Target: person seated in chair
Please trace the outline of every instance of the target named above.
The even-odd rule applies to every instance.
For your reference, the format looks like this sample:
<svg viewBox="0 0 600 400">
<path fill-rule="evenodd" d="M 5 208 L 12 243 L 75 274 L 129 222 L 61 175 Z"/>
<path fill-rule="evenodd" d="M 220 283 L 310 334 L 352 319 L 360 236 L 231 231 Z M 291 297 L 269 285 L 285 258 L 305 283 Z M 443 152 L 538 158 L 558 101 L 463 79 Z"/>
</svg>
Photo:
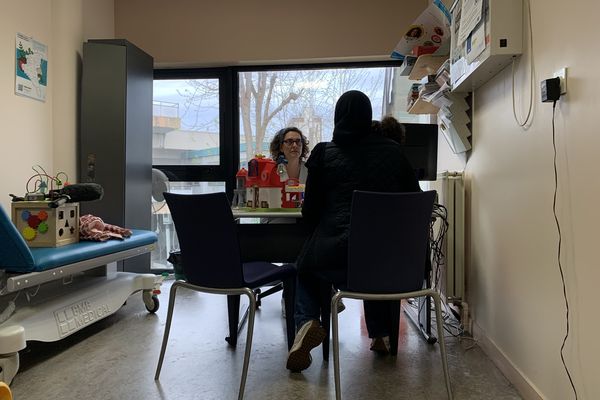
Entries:
<svg viewBox="0 0 600 400">
<path fill-rule="evenodd" d="M 279 169 L 280 166 L 284 169 L 286 178 L 293 178 L 298 180 L 300 184 L 306 184 L 306 180 L 308 171 L 305 165 L 305 161 L 309 152 L 308 144 L 308 140 L 298 127 L 286 127 L 278 131 L 274 136 L 269 147 L 271 158 L 277 162 Z M 283 217 L 279 218 L 273 218 L 261 220 L 262 223 L 276 224 L 279 223 L 294 223 L 297 221 L 293 218 L 288 218 Z M 346 307 L 341 302 L 337 312 L 341 312 Z M 285 310 L 283 298 L 282 299 L 282 315 L 285 319 Z"/>
<path fill-rule="evenodd" d="M 406 138 L 406 131 L 404 125 L 392 116 L 387 116 L 383 117 L 381 121 L 372 120 L 372 130 L 375 135 L 380 135 L 393 140 L 395 142 L 401 145 L 405 144 Z"/>
<path fill-rule="evenodd" d="M 294 343 L 288 355 L 286 367 L 294 373 L 309 368 L 312 360 L 309 352 L 323 342 L 326 334 L 320 323 L 320 289 L 323 281 L 339 285 L 346 284 L 348 241 L 352 195 L 354 190 L 385 192 L 411 192 L 420 191 L 414 172 L 398 144 L 387 138 L 371 133 L 372 111 L 370 100 L 363 92 L 350 91 L 343 94 L 338 100 L 335 107 L 333 141 L 319 143 L 313 150 L 307 162 L 308 174 L 302 211 L 304 219 L 313 229 L 297 260 L 298 271 L 295 306 L 295 320 L 297 331 Z"/>
<path fill-rule="evenodd" d="M 365 319 L 368 334 L 371 341 L 370 350 L 383 355 L 388 354 L 390 349 L 389 340 L 389 327 L 390 319 L 393 308 L 393 301 L 371 301 L 365 300 L 363 303 Z M 406 135 L 404 126 L 392 116 L 386 116 L 380 121 L 372 120 L 372 130 L 373 134 L 382 136 L 388 138 L 401 145 L 404 144 Z"/>
</svg>

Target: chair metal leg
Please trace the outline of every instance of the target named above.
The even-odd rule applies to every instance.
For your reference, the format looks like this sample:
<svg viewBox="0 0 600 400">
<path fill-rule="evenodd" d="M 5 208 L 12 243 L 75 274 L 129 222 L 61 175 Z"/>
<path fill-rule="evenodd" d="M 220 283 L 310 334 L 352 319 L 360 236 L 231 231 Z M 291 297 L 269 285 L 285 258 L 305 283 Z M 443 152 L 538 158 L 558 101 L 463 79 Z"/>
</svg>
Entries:
<svg viewBox="0 0 600 400">
<path fill-rule="evenodd" d="M 322 348 L 323 360 L 328 363 L 329 359 L 329 353 L 330 331 L 330 321 L 332 295 L 332 286 L 330 282 L 322 281 L 320 284 L 320 294 L 321 320 L 321 324 L 326 333 L 326 336 L 322 344 Z M 332 310 L 335 310 L 337 314 L 337 308 Z"/>
<path fill-rule="evenodd" d="M 341 400 L 341 389 L 340 376 L 339 353 L 339 336 L 338 313 L 334 311 L 331 316 L 333 335 L 333 342 L 334 364 L 334 372 L 335 388 L 336 400 Z M 336 311 L 339 301 L 342 297 L 339 292 L 332 297 L 331 302 L 331 309 Z"/>
<path fill-rule="evenodd" d="M 294 302 L 295 298 L 296 282 L 296 277 L 294 276 L 283 281 L 283 293 L 286 316 L 286 331 L 287 335 L 288 351 L 290 350 L 293 344 L 295 337 L 295 322 L 294 318 L 295 310 L 295 306 Z"/>
<path fill-rule="evenodd" d="M 439 293 L 433 291 L 432 297 L 434 298 L 435 306 L 436 318 L 438 337 L 438 341 L 440 348 L 441 357 L 445 382 L 449 400 L 452 400 L 453 398 L 451 387 L 447 361 L 447 354 L 446 352 L 442 318 L 441 311 L 441 302 L 440 298 Z"/>
<path fill-rule="evenodd" d="M 229 332 L 229 336 L 224 339 L 232 346 L 236 346 L 237 342 L 237 338 L 239 333 L 239 325 L 238 327 L 239 319 L 240 295 L 228 295 L 227 298 L 228 310 Z"/>
<path fill-rule="evenodd" d="M 242 400 L 244 395 L 245 384 L 246 382 L 248 369 L 251 350 L 255 317 L 256 305 L 256 298 L 254 293 L 252 290 L 248 290 L 248 293 L 246 293 L 249 299 L 249 312 L 248 321 L 247 338 L 246 342 L 244 358 L 242 374 L 239 392 L 238 396 L 238 400 Z"/>
<path fill-rule="evenodd" d="M 172 320 L 173 312 L 175 301 L 177 288 L 180 286 L 178 282 L 174 282 L 171 287 L 170 291 L 167 318 L 165 326 L 159 359 L 154 379 L 158 380 L 159 378 L 163 362 L 169 335 Z"/>
<path fill-rule="evenodd" d="M 284 284 L 282 283 L 278 283 L 270 288 L 263 292 L 258 293 L 257 298 L 258 296 L 258 302 L 265 297 L 280 291 L 284 288 Z"/>
</svg>

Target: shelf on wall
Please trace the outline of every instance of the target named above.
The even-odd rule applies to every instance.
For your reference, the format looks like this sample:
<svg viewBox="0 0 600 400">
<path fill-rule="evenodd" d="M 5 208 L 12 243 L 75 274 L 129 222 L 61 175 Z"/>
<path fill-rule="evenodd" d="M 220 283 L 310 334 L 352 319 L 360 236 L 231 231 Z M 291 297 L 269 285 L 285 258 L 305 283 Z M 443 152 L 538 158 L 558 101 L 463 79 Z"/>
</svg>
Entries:
<svg viewBox="0 0 600 400">
<path fill-rule="evenodd" d="M 449 57 L 445 55 L 443 56 L 428 54 L 426 55 L 419 56 L 409 76 L 409 80 L 419 80 L 427 75 L 435 74 L 440 67 Z"/>
<path fill-rule="evenodd" d="M 450 68 L 451 83 L 453 92 L 472 92 L 513 62 L 514 57 L 523 53 L 523 44 L 525 37 L 523 33 L 523 0 L 487 0 L 489 11 L 484 12 L 481 23 L 471 32 L 472 41 L 479 37 L 479 43 L 483 42 L 483 46 L 467 47 L 467 41 L 458 42 L 457 34 L 451 37 L 451 54 L 460 55 L 451 59 Z M 461 19 L 457 17 L 462 11 L 460 2 L 449 10 L 453 16 L 451 32 L 459 32 Z M 475 50 L 469 58 L 468 51 Z"/>
<path fill-rule="evenodd" d="M 439 108 L 435 106 L 430 103 L 423 100 L 424 99 L 418 98 L 415 102 L 408 110 L 408 114 L 437 114 Z"/>
</svg>

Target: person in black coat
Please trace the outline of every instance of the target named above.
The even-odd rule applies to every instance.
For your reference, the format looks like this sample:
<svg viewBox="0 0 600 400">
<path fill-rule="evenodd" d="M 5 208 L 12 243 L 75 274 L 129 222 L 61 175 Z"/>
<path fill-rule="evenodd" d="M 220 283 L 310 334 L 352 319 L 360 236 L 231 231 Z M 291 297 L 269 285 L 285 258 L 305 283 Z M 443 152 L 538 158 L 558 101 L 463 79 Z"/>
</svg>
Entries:
<svg viewBox="0 0 600 400">
<path fill-rule="evenodd" d="M 319 322 L 320 315 L 319 290 L 322 280 L 338 283 L 346 282 L 348 242 L 352 196 L 355 190 L 386 192 L 410 192 L 421 191 L 411 166 L 397 143 L 380 135 L 371 134 L 372 112 L 370 100 L 363 92 L 349 90 L 340 97 L 335 107 L 333 141 L 320 143 L 313 150 L 307 162 L 308 174 L 302 211 L 303 218 L 313 229 L 297 260 L 298 279 L 295 307 L 295 319 L 298 330 L 295 341 L 288 355 L 287 368 L 293 371 L 307 369 L 311 362 L 310 351 L 325 339 L 325 332 Z"/>
</svg>

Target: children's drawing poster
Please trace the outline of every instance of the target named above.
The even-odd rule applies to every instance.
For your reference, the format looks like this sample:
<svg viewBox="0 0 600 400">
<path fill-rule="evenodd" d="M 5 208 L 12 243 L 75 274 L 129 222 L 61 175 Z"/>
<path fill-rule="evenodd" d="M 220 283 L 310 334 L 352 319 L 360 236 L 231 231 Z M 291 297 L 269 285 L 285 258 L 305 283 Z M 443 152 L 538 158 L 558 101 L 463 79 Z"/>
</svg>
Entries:
<svg viewBox="0 0 600 400">
<path fill-rule="evenodd" d="M 408 26 L 401 39 L 395 48 L 392 54 L 401 55 L 409 55 L 415 46 L 440 46 L 450 38 L 450 16 L 442 2 L 435 1 L 409 26 Z"/>
<path fill-rule="evenodd" d="M 15 66 L 16 70 L 15 81 L 15 93 L 42 101 L 46 100 L 46 92 L 48 81 L 48 65 L 47 46 L 21 33 L 16 33 L 16 39 Z"/>
</svg>

